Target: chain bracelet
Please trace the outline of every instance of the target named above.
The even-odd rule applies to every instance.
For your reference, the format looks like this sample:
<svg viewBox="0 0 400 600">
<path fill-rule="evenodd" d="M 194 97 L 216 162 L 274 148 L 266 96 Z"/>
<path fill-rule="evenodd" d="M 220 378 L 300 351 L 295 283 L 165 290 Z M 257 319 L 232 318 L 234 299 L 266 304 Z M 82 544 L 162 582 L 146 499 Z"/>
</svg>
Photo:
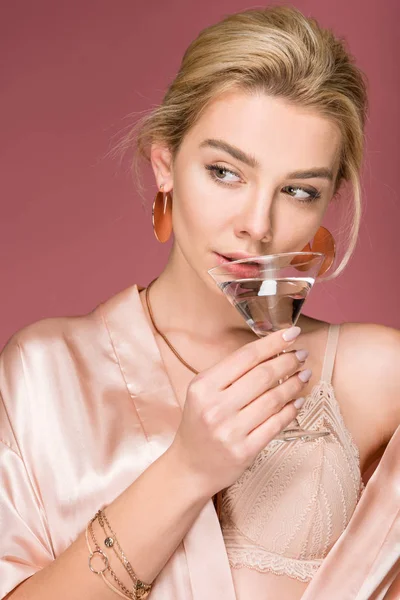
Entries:
<svg viewBox="0 0 400 600">
<path fill-rule="evenodd" d="M 106 536 L 108 535 L 105 528 L 104 522 L 106 523 L 113 537 L 111 538 L 108 536 L 104 542 L 107 547 L 112 547 L 117 556 L 124 566 L 129 574 L 134 584 L 134 588 L 133 591 L 137 600 L 141 599 L 145 600 L 148 596 L 152 588 L 152 584 L 148 584 L 140 580 L 135 573 L 131 565 L 123 551 L 119 543 L 115 533 L 111 527 L 104 510 L 100 509 L 97 514 L 97 517 L 102 528 Z M 114 546 L 114 540 L 121 553 L 122 561 Z"/>
<path fill-rule="evenodd" d="M 101 570 L 96 570 L 92 567 L 91 563 L 93 556 L 99 551 L 95 550 L 94 553 L 90 545 L 88 532 L 89 526 L 89 522 L 86 527 L 85 533 L 85 537 L 87 546 L 89 553 L 89 567 L 92 572 L 98 575 L 100 575 L 106 585 L 118 595 L 128 600 L 131 600 L 130 596 L 123 593 L 117 588 L 109 581 L 107 579 L 104 574 L 104 571 L 106 571 L 106 567 Z M 106 565 L 108 560 L 108 559 L 104 552 L 101 551 L 100 554 L 104 561 Z"/>
<path fill-rule="evenodd" d="M 98 544 L 94 534 L 93 527 L 93 521 L 97 518 L 98 514 L 96 513 L 95 517 L 91 520 L 88 526 L 89 530 L 91 536 L 96 549 L 96 553 L 101 554 L 106 559 L 105 563 L 105 567 L 101 573 L 104 573 L 105 570 L 108 570 L 113 578 L 116 582 L 122 591 L 132 600 L 137 600 L 136 594 L 130 591 L 120 580 L 113 570 L 110 565 L 107 557 Z"/>
<path fill-rule="evenodd" d="M 128 573 L 134 584 L 136 586 L 138 582 L 138 578 L 135 573 L 131 565 L 123 551 L 117 539 L 116 535 L 112 529 L 105 514 L 104 510 L 98 510 L 97 516 L 99 523 L 103 530 L 106 537 L 104 541 L 105 546 L 109 548 L 111 547 L 121 563 L 124 567 Z M 108 534 L 106 530 L 105 523 L 106 523 L 111 533 L 112 538 Z M 116 544 L 121 553 L 122 557 L 118 554 L 114 544 Z"/>
<path fill-rule="evenodd" d="M 86 541 L 90 553 L 89 560 L 89 566 L 92 572 L 102 576 L 105 583 L 119 595 L 130 600 L 145 600 L 151 592 L 152 584 L 147 584 L 139 580 L 122 549 L 110 524 L 104 511 L 100 509 L 89 522 L 86 529 Z M 127 571 L 133 583 L 133 590 L 131 593 L 117 576 L 110 566 L 107 555 L 101 549 L 96 540 L 93 529 L 93 522 L 97 519 L 104 532 L 107 537 L 104 541 L 105 547 L 111 547 L 118 558 Z M 91 560 L 95 554 L 100 554 L 105 566 L 102 570 L 97 571 L 91 567 Z M 104 575 L 105 571 L 109 571 L 113 578 L 124 593 L 122 593 L 109 582 Z M 88 538 L 88 531 L 89 531 L 96 549 L 93 553 L 91 549 Z M 106 523 L 113 537 L 110 537 L 106 530 L 105 523 Z M 122 559 L 114 546 L 115 542 L 121 553 Z"/>
</svg>

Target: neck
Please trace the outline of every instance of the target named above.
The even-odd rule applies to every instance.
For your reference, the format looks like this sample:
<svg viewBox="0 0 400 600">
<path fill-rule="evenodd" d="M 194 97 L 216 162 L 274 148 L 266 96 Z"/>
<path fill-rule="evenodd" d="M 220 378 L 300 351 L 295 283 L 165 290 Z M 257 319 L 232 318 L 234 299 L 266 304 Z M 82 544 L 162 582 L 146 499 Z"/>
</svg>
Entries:
<svg viewBox="0 0 400 600">
<path fill-rule="evenodd" d="M 236 337 L 243 342 L 256 338 L 244 321 L 219 290 L 211 278 L 209 286 L 198 276 L 188 264 L 175 245 L 171 252 L 167 265 L 153 285 L 150 293 L 151 303 L 155 321 L 158 327 L 164 334 L 175 333 L 183 333 L 199 340 L 231 340 Z"/>
</svg>

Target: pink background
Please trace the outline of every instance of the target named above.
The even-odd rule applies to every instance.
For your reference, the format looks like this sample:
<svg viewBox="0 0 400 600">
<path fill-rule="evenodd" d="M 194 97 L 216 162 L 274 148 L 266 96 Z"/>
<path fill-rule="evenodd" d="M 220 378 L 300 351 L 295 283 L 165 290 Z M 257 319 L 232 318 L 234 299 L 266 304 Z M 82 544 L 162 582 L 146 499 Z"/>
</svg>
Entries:
<svg viewBox="0 0 400 600">
<path fill-rule="evenodd" d="M 127 114 L 141 112 L 160 101 L 166 86 L 174 76 L 186 46 L 203 27 L 232 12 L 255 5 L 241 0 L 117 0 L 72 0 L 68 2 L 49 0 L 14 0 L 0 5 L 0 129 L 1 133 L 0 188 L 1 207 L 0 240 L 1 299 L 0 348 L 14 331 L 40 318 L 88 312 L 100 302 L 135 282 L 145 285 L 160 271 L 167 257 L 168 247 L 159 245 L 152 236 L 151 205 L 155 187 L 149 178 L 145 208 L 126 169 L 106 155 L 119 133 L 128 123 Z M 348 39 L 351 49 L 370 80 L 370 106 L 367 152 L 363 181 L 365 210 L 357 251 L 345 273 L 337 280 L 315 286 L 306 313 L 335 322 L 347 320 L 377 322 L 399 327 L 398 227 L 400 220 L 400 206 L 398 192 L 399 150 L 398 96 L 400 89 L 398 23 L 400 12 L 398 0 L 296 0 L 294 5 Z M 327 223 L 336 223 L 336 208 Z"/>
</svg>

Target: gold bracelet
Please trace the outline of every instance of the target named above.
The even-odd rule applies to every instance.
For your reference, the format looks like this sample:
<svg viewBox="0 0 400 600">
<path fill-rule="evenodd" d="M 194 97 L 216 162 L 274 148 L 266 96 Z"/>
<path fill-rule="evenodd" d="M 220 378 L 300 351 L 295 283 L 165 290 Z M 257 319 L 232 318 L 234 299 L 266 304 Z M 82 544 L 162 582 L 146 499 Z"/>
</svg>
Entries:
<svg viewBox="0 0 400 600">
<path fill-rule="evenodd" d="M 126 596 L 132 600 L 136 600 L 135 594 L 128 589 L 112 569 L 109 563 L 108 556 L 107 558 L 104 552 L 103 552 L 98 544 L 94 534 L 93 527 L 93 522 L 97 517 L 97 512 L 96 515 L 89 523 L 89 532 L 91 536 L 97 552 L 103 554 L 107 559 L 104 571 L 109 571 L 111 575 L 119 587 Z"/>
<path fill-rule="evenodd" d="M 99 523 L 103 530 L 106 537 L 104 541 L 105 546 L 112 549 L 118 558 L 121 563 L 127 571 L 134 584 L 139 580 L 134 572 L 132 567 L 124 553 L 113 531 L 110 526 L 104 511 L 100 510 L 98 512 L 98 519 Z M 106 530 L 105 523 L 106 523 L 111 533 L 111 537 Z M 120 551 L 122 558 L 119 554 L 116 549 L 115 544 L 116 544 Z"/>
<path fill-rule="evenodd" d="M 99 510 L 89 522 L 86 529 L 86 540 L 90 554 L 89 559 L 89 568 L 96 574 L 101 575 L 105 583 L 112 589 L 121 596 L 133 600 L 145 600 L 151 592 L 152 584 L 147 584 L 138 579 L 124 553 L 109 523 L 104 511 Z M 98 544 L 93 531 L 93 523 L 97 518 L 106 536 L 105 543 L 106 547 L 112 547 L 116 555 L 127 571 L 133 582 L 133 592 L 129 591 L 123 583 L 119 579 L 110 566 L 108 557 Z M 102 570 L 97 571 L 92 568 L 91 561 L 95 554 L 101 556 L 105 566 Z M 105 571 L 109 571 L 111 575 L 122 591 L 122 593 L 105 578 Z M 96 549 L 92 553 L 88 538 L 89 531 Z M 122 553 L 122 559 L 118 554 L 114 546 L 114 541 Z M 113 538 L 108 535 L 105 528 L 104 521 L 106 522 Z"/>
<path fill-rule="evenodd" d="M 131 565 L 121 547 L 117 539 L 115 532 L 113 531 L 105 513 L 104 509 L 96 512 L 99 523 L 107 537 L 104 541 L 105 547 L 111 547 L 127 571 L 134 584 L 133 592 L 136 594 L 136 599 L 145 600 L 150 593 L 153 584 L 148 584 L 138 579 Z M 106 524 L 111 533 L 111 538 L 106 530 L 105 524 Z M 122 558 L 119 555 L 115 547 L 115 543 L 120 551 Z"/>
<path fill-rule="evenodd" d="M 106 566 L 108 563 L 108 559 L 105 553 L 101 551 L 96 550 L 93 553 L 89 542 L 88 536 L 89 522 L 85 532 L 86 541 L 88 549 L 90 553 L 89 558 L 89 567 L 92 572 L 96 574 L 101 576 L 105 584 L 116 593 L 120 596 L 129 600 L 131 600 L 131 597 L 126 595 L 121 592 L 107 580 L 104 574 L 106 567 L 102 570 L 96 571 L 91 565 L 91 559 L 93 558 L 94 554 L 98 553 L 104 558 Z"/>
</svg>

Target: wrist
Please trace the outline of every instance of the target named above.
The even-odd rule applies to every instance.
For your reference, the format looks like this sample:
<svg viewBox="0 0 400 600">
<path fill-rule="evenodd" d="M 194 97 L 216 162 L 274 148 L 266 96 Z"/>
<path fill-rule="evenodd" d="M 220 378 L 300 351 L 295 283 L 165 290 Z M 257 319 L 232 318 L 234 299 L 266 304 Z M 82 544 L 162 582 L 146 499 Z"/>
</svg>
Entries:
<svg viewBox="0 0 400 600">
<path fill-rule="evenodd" d="M 190 465 L 187 459 L 187 454 L 185 450 L 180 447 L 179 443 L 175 440 L 164 454 L 165 458 L 169 463 L 171 471 L 178 476 L 179 484 L 190 492 L 194 500 L 198 500 L 206 503 L 217 491 L 212 488 L 208 479 L 204 473 L 199 472 Z"/>
</svg>

